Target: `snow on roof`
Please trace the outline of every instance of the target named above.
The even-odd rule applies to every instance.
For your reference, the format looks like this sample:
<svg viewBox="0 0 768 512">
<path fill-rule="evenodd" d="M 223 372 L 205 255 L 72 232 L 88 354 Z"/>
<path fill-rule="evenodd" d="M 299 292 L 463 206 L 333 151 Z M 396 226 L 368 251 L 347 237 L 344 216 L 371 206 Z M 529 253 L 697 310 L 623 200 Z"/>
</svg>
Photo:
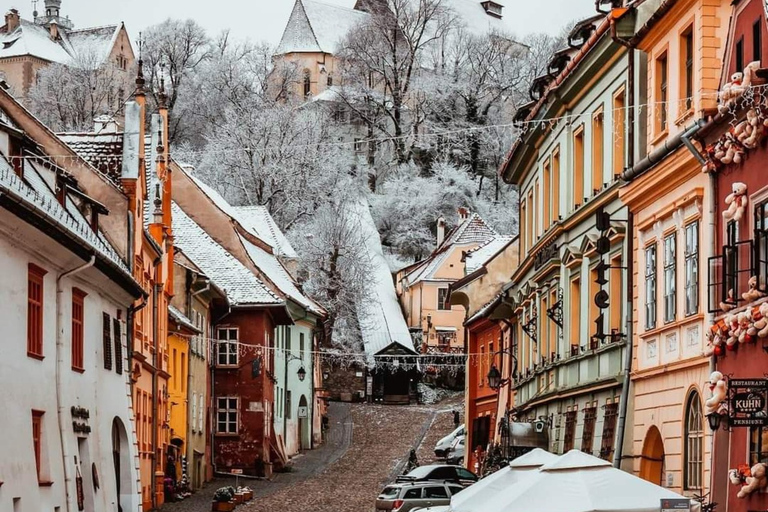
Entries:
<svg viewBox="0 0 768 512">
<path fill-rule="evenodd" d="M 270 305 L 283 303 L 280 299 L 267 288 L 255 275 L 220 245 L 215 241 L 174 202 L 172 208 L 173 229 L 175 244 L 221 288 L 222 288 L 233 305 L 252 305 L 259 304 Z"/>
<path fill-rule="evenodd" d="M 509 244 L 513 240 L 513 236 L 499 236 L 488 241 L 484 244 L 468 252 L 465 259 L 465 273 L 469 274 L 475 271 L 487 263 Z"/>
<path fill-rule="evenodd" d="M 194 332 L 201 333 L 200 329 L 195 326 L 189 318 L 173 305 L 169 304 L 168 309 L 169 317 L 177 323 Z"/>
<path fill-rule="evenodd" d="M 0 159 L 0 189 L 18 197 L 23 201 L 33 206 L 63 230 L 68 232 L 76 238 L 90 246 L 127 275 L 132 274 L 117 252 L 100 232 L 96 232 L 92 229 L 87 221 L 71 201 L 67 201 L 66 206 L 61 205 L 45 180 L 38 172 L 33 162 L 25 168 L 25 181 L 20 179 L 5 159 Z"/>
<path fill-rule="evenodd" d="M 476 213 L 472 213 L 463 220 L 459 225 L 449 232 L 444 241 L 430 256 L 415 266 L 405 275 L 410 285 L 425 280 L 441 280 L 435 278 L 435 274 L 451 253 L 450 248 L 454 246 L 473 245 L 483 245 L 501 236 L 492 228 Z"/>
<path fill-rule="evenodd" d="M 234 206 L 234 210 L 237 214 L 237 218 L 243 227 L 249 231 L 253 230 L 261 239 L 273 247 L 276 255 L 292 259 L 297 259 L 298 255 L 287 238 L 277 225 L 266 206 Z"/>
<path fill-rule="evenodd" d="M 490 32 L 496 32 L 500 33 L 509 32 L 509 27 L 500 19 L 487 14 L 479 0 L 445 0 L 444 5 L 452 10 L 462 28 L 476 35 L 483 34 Z M 494 0 L 500 4 L 501 2 Z"/>
<path fill-rule="evenodd" d="M 108 57 L 117 39 L 122 25 L 110 25 L 106 26 L 86 28 L 82 29 L 67 31 L 66 36 L 75 54 L 84 55 L 92 55 L 95 61 L 100 63 L 105 61 Z"/>
<path fill-rule="evenodd" d="M 10 33 L 5 33 L 0 36 L 0 58 L 18 57 L 27 55 L 31 55 L 47 61 L 58 63 L 67 63 L 71 61 L 71 56 L 61 42 L 52 40 L 48 29 L 27 20 L 20 19 L 20 25 Z"/>
<path fill-rule="evenodd" d="M 85 160 L 107 177 L 119 187 L 122 169 L 123 133 L 61 133 L 57 136 L 68 145 Z"/>
<path fill-rule="evenodd" d="M 296 0 L 294 7 L 275 53 L 279 55 L 288 53 L 311 52 L 336 53 L 339 44 L 350 30 L 367 19 L 369 14 L 357 10 L 310 0 Z"/>
<path fill-rule="evenodd" d="M 252 261 L 275 286 L 285 295 L 303 307 L 316 314 L 320 315 L 324 312 L 320 306 L 302 293 L 287 271 L 274 255 L 270 254 L 261 248 L 250 242 L 245 237 L 240 236 L 241 241 Z"/>
<path fill-rule="evenodd" d="M 358 305 L 357 310 L 365 351 L 369 355 L 373 355 L 395 343 L 414 353 L 414 345 L 397 296 L 391 274 L 383 252 L 379 234 L 377 230 L 367 201 L 363 199 L 349 205 L 350 211 L 358 217 L 361 231 L 366 241 L 366 248 L 372 267 L 372 273 L 369 283 L 374 297 Z"/>
</svg>

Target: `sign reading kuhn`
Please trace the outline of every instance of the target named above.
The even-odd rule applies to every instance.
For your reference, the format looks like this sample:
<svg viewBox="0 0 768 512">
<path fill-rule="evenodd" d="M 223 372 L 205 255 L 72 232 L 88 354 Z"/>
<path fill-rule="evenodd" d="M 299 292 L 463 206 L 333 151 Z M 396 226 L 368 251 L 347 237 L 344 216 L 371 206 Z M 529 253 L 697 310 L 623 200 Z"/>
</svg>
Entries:
<svg viewBox="0 0 768 512">
<path fill-rule="evenodd" d="M 729 421 L 731 426 L 737 427 L 768 426 L 768 411 L 766 411 L 766 404 L 768 404 L 768 380 L 764 379 L 731 379 L 729 383 L 730 403 L 730 416 Z"/>
</svg>

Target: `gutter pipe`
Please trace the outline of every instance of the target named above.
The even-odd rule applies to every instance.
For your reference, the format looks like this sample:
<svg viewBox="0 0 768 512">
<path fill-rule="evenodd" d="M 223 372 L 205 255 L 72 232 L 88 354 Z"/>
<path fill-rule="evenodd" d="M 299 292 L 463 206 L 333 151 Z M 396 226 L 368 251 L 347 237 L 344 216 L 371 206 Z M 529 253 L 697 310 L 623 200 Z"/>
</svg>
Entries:
<svg viewBox="0 0 768 512">
<path fill-rule="evenodd" d="M 159 257 L 153 261 L 155 279 L 155 283 L 152 290 L 153 298 L 153 308 L 152 312 L 153 320 L 153 336 L 154 348 L 152 356 L 152 395 L 153 399 L 152 412 L 155 423 L 152 427 L 152 446 L 153 450 L 152 457 L 153 462 L 152 467 L 153 471 L 151 481 L 151 498 L 153 509 L 158 507 L 157 498 L 157 472 L 161 471 L 162 460 L 158 461 L 157 453 L 158 443 L 158 428 L 162 422 L 158 415 L 158 373 L 157 366 L 158 362 L 159 338 L 159 311 L 158 304 L 159 292 L 162 286 L 159 282 L 159 275 L 158 268 L 163 259 Z"/>
<path fill-rule="evenodd" d="M 56 281 L 56 356 L 55 374 L 57 414 L 64 475 L 64 486 L 66 498 L 66 512 L 76 510 L 73 500 L 73 495 L 70 491 L 72 479 L 67 460 L 70 456 L 65 435 L 65 409 L 63 402 L 62 376 L 64 361 L 64 344 L 62 300 L 63 296 L 62 281 L 65 277 L 69 277 L 81 272 L 93 266 L 97 260 L 94 253 L 88 262 L 63 273 L 59 275 Z"/>
</svg>

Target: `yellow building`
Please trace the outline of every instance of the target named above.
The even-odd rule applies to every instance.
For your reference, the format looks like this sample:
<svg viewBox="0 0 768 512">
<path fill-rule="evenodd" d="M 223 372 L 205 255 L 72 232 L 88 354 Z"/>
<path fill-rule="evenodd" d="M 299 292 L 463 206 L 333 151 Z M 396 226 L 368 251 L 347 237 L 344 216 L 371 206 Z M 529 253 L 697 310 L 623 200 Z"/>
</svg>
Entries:
<svg viewBox="0 0 768 512">
<path fill-rule="evenodd" d="M 633 471 L 643 478 L 686 495 L 705 494 L 709 489 L 711 437 L 702 413 L 710 362 L 704 355 L 707 297 L 702 275 L 706 275 L 706 264 L 713 248 L 712 188 L 709 176 L 701 172 L 700 150 L 692 141 L 703 120 L 716 111 L 716 99 L 731 3 L 724 0 L 684 0 L 663 3 L 649 20 L 637 28 L 631 44 L 638 49 L 637 67 L 646 80 L 646 96 L 639 96 L 636 126 L 646 122 L 647 131 L 639 133 L 638 150 L 649 156 L 638 158 L 621 176 L 626 183 L 619 196 L 630 209 L 632 221 L 633 311 L 633 348 L 632 383 L 634 398 L 633 421 L 627 435 L 633 442 Z"/>
<path fill-rule="evenodd" d="M 191 337 L 200 334 L 200 330 L 180 310 L 169 304 L 168 332 L 169 368 L 168 394 L 169 410 L 170 446 L 166 465 L 175 464 L 176 471 L 176 480 L 180 481 L 183 475 L 187 475 L 187 469 L 186 458 L 189 422 L 188 403 L 189 368 L 189 350 Z M 166 466 L 165 471 L 168 476 L 170 471 Z"/>
</svg>

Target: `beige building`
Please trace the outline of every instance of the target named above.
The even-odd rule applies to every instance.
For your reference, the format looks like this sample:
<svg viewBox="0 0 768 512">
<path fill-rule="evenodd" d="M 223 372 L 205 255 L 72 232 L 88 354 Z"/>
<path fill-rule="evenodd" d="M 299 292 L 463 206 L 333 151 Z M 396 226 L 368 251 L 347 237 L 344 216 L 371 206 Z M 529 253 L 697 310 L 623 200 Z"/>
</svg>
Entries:
<svg viewBox="0 0 768 512">
<path fill-rule="evenodd" d="M 466 276 L 465 258 L 468 253 L 500 237 L 480 216 L 461 207 L 459 213 L 459 224 L 445 237 L 445 223 L 443 219 L 438 220 L 437 247 L 429 257 L 397 272 L 396 279 L 397 292 L 404 312 L 407 324 L 413 335 L 422 337 L 422 351 L 434 350 L 445 351 L 463 351 L 465 339 L 463 325 L 466 311 L 463 306 L 451 304 L 449 300 L 449 286 Z"/>
<path fill-rule="evenodd" d="M 34 10 L 32 21 L 21 18 L 19 11 L 13 8 L 5 14 L 5 23 L 0 29 L 0 76 L 6 83 L 14 96 L 25 98 L 35 81 L 39 70 L 53 63 L 64 64 L 81 61 L 97 67 L 105 63 L 112 63 L 116 69 L 128 72 L 136 59 L 124 23 L 88 28 L 76 29 L 68 16 L 62 16 L 61 7 L 61 0 L 45 0 L 43 13 Z M 115 91 L 115 108 L 123 104 L 125 92 Z"/>
</svg>

